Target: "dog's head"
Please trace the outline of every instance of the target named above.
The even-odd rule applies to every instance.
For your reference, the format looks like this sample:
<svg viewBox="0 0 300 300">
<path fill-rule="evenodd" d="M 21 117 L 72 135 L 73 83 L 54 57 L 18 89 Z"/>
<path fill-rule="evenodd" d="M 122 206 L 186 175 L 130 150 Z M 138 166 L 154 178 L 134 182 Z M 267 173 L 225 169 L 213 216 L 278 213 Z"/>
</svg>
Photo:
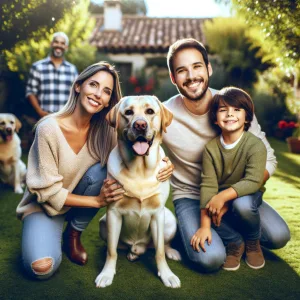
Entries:
<svg viewBox="0 0 300 300">
<path fill-rule="evenodd" d="M 0 142 L 10 142 L 13 138 L 14 133 L 17 132 L 18 132 L 22 125 L 18 118 L 15 115 L 6 113 L 0 113 Z"/>
<path fill-rule="evenodd" d="M 116 129 L 118 134 L 118 139 L 125 141 L 135 154 L 136 155 L 144 156 L 149 154 L 149 150 L 155 138 L 161 138 L 162 131 L 166 131 L 166 127 L 170 125 L 172 120 L 173 114 L 154 96 L 129 96 L 121 99 L 119 103 L 109 112 L 106 118 L 110 125 Z"/>
</svg>

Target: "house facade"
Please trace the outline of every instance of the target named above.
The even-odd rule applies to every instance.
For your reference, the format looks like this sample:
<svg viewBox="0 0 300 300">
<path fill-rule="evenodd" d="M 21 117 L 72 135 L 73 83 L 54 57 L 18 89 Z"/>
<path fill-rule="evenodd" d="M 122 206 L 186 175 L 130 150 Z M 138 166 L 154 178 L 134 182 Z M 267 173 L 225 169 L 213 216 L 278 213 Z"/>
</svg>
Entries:
<svg viewBox="0 0 300 300">
<path fill-rule="evenodd" d="M 96 21 L 96 25 L 94 30 L 90 39 L 90 43 L 98 48 L 99 53 L 105 54 L 107 58 L 117 64 L 121 74 L 134 75 L 140 70 L 150 65 L 156 64 L 158 67 L 162 66 L 166 67 L 166 57 L 169 46 L 177 40 L 183 38 L 194 38 L 206 45 L 206 40 L 203 32 L 204 22 L 209 19 L 197 18 L 155 18 L 142 15 L 123 15 L 121 11 L 120 1 L 104 1 L 104 15 L 95 15 Z"/>
</svg>

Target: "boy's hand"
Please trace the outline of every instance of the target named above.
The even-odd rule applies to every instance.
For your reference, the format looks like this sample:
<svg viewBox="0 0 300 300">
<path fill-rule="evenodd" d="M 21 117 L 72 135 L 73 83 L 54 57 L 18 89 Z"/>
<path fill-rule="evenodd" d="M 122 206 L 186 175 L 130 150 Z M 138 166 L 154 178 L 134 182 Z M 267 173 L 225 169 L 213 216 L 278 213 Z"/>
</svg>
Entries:
<svg viewBox="0 0 300 300">
<path fill-rule="evenodd" d="M 206 253 L 205 244 L 206 239 L 207 241 L 209 246 L 211 244 L 212 238 L 211 232 L 210 228 L 206 227 L 202 228 L 199 228 L 195 234 L 193 236 L 190 243 L 194 250 L 198 252 L 200 252 L 199 244 L 204 253 L 205 251 Z"/>
<path fill-rule="evenodd" d="M 224 198 L 218 194 L 218 195 L 213 196 L 209 202 L 207 203 L 206 208 L 207 208 L 209 213 L 211 216 L 216 214 L 219 215 L 225 203 Z"/>
<path fill-rule="evenodd" d="M 227 212 L 229 208 L 229 207 L 228 203 L 225 203 L 221 210 L 219 214 L 216 214 L 212 216 L 212 220 L 215 226 L 219 227 L 220 226 L 223 215 L 225 215 Z"/>
</svg>

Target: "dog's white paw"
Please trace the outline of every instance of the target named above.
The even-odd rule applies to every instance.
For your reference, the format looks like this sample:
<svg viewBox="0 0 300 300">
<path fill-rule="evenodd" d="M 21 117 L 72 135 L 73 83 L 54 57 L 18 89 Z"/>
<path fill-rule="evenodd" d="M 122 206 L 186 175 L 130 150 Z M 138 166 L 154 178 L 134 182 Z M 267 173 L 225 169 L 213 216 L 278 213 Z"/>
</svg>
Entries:
<svg viewBox="0 0 300 300">
<path fill-rule="evenodd" d="M 158 273 L 158 277 L 159 276 L 166 287 L 176 288 L 180 288 L 181 287 L 181 283 L 180 280 L 172 271 L 168 270 L 167 271 L 163 271 Z"/>
<path fill-rule="evenodd" d="M 167 258 L 171 259 L 172 260 L 179 261 L 181 260 L 181 256 L 179 252 L 175 249 L 170 247 L 165 247 L 165 251 Z"/>
<path fill-rule="evenodd" d="M 23 192 L 23 190 L 21 186 L 17 186 L 16 188 L 15 186 L 14 192 L 17 194 L 22 194 Z"/>
<path fill-rule="evenodd" d="M 108 286 L 112 284 L 114 276 L 114 272 L 112 271 L 102 271 L 97 277 L 95 281 L 96 287 L 99 288 L 103 288 Z"/>
</svg>

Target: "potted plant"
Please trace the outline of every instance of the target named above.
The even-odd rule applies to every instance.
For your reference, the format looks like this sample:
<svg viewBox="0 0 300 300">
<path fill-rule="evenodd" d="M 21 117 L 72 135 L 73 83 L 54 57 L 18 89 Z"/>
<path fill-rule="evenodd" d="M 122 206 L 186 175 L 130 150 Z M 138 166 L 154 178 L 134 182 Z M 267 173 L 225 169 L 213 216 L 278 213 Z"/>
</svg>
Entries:
<svg viewBox="0 0 300 300">
<path fill-rule="evenodd" d="M 300 122 L 296 123 L 292 122 L 294 123 L 292 124 L 294 129 L 293 131 L 293 135 L 292 136 L 287 138 L 286 140 L 288 144 L 288 149 L 289 147 L 290 152 L 295 153 L 296 153 L 300 154 L 300 125 L 299 127 Z"/>
</svg>

